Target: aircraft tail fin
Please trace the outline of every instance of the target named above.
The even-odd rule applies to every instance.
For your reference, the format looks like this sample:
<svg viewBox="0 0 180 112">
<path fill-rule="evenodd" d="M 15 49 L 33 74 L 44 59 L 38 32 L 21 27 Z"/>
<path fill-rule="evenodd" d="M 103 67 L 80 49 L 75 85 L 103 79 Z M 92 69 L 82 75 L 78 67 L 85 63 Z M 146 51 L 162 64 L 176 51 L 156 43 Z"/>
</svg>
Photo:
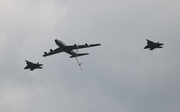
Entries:
<svg viewBox="0 0 180 112">
<path fill-rule="evenodd" d="M 82 54 L 78 54 L 77 56 L 70 56 L 70 58 L 79 57 L 80 56 L 89 55 L 89 53 L 80 53 Z"/>
</svg>

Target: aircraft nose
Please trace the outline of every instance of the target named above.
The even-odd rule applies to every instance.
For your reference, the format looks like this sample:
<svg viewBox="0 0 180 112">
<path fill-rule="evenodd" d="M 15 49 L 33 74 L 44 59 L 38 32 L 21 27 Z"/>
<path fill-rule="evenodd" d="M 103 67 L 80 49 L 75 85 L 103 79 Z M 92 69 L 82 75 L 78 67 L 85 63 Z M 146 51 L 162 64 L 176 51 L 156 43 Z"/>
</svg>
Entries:
<svg viewBox="0 0 180 112">
<path fill-rule="evenodd" d="M 58 39 L 55 39 L 55 43 L 57 44 L 58 43 Z"/>
</svg>

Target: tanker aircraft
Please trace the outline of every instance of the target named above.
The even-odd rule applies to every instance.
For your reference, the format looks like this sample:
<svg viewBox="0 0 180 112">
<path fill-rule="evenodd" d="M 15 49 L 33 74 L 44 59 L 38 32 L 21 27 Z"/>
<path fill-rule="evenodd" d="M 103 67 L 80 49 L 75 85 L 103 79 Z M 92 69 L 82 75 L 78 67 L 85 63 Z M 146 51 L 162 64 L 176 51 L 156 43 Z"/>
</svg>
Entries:
<svg viewBox="0 0 180 112">
<path fill-rule="evenodd" d="M 80 45 L 76 44 L 72 45 L 66 45 L 65 43 L 58 39 L 55 39 L 55 42 L 59 47 L 53 50 L 51 49 L 50 48 L 50 52 L 46 53 L 48 52 L 44 52 L 43 58 L 44 57 L 52 55 L 63 52 L 67 52 L 66 53 L 71 55 L 70 58 L 74 58 L 75 57 L 77 61 L 79 66 L 80 66 L 80 68 L 82 63 L 78 63 L 80 62 L 78 61 L 77 57 L 87 55 L 89 55 L 89 53 L 78 53 L 77 49 L 78 50 L 79 49 L 92 47 L 96 46 L 100 46 L 102 44 L 89 44 L 85 43 L 84 45 Z"/>
</svg>

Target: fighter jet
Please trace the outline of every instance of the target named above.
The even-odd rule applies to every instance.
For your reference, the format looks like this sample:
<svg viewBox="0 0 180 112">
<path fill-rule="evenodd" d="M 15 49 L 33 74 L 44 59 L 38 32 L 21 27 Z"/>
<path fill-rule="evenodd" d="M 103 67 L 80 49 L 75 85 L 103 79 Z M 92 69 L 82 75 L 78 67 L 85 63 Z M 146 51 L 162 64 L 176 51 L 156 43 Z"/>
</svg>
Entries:
<svg viewBox="0 0 180 112">
<path fill-rule="evenodd" d="M 50 49 L 50 52 L 46 53 L 48 52 L 44 52 L 43 58 L 44 57 L 56 54 L 61 52 L 65 52 L 71 55 L 70 58 L 74 58 L 75 57 L 77 61 L 80 67 L 82 63 L 79 63 L 79 60 L 78 62 L 77 57 L 87 55 L 90 53 L 78 53 L 76 50 L 84 48 L 87 48 L 96 46 L 100 46 L 102 44 L 89 44 L 85 43 L 84 45 L 80 45 L 76 44 L 72 45 L 66 45 L 65 43 L 58 39 L 55 39 L 55 43 L 59 46 L 58 48 L 54 50 Z"/>
<path fill-rule="evenodd" d="M 42 69 L 42 67 L 40 67 L 44 65 L 43 64 L 39 64 L 39 61 L 37 64 L 30 62 L 26 60 L 25 59 L 27 66 L 23 69 L 30 69 L 30 71 L 33 71 L 35 69 Z"/>
<path fill-rule="evenodd" d="M 144 48 L 144 49 L 148 49 L 152 50 L 158 48 L 164 48 L 161 46 L 165 44 L 161 43 L 158 42 L 156 43 L 147 39 L 146 38 L 148 46 L 147 44 Z"/>
</svg>

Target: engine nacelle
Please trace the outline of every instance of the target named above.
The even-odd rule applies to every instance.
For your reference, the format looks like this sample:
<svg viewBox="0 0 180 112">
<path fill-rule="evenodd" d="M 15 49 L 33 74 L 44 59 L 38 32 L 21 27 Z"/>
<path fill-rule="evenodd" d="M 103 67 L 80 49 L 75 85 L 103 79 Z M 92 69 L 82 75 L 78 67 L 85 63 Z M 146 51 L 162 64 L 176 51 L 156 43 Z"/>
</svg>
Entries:
<svg viewBox="0 0 180 112">
<path fill-rule="evenodd" d="M 47 55 L 47 52 L 44 52 L 44 55 Z"/>
<path fill-rule="evenodd" d="M 79 48 L 79 45 L 75 44 L 74 45 L 75 48 Z"/>
<path fill-rule="evenodd" d="M 52 48 L 51 50 L 50 48 L 50 52 L 53 52 Z"/>
<path fill-rule="evenodd" d="M 90 47 L 89 44 L 86 43 L 85 46 Z"/>
</svg>

